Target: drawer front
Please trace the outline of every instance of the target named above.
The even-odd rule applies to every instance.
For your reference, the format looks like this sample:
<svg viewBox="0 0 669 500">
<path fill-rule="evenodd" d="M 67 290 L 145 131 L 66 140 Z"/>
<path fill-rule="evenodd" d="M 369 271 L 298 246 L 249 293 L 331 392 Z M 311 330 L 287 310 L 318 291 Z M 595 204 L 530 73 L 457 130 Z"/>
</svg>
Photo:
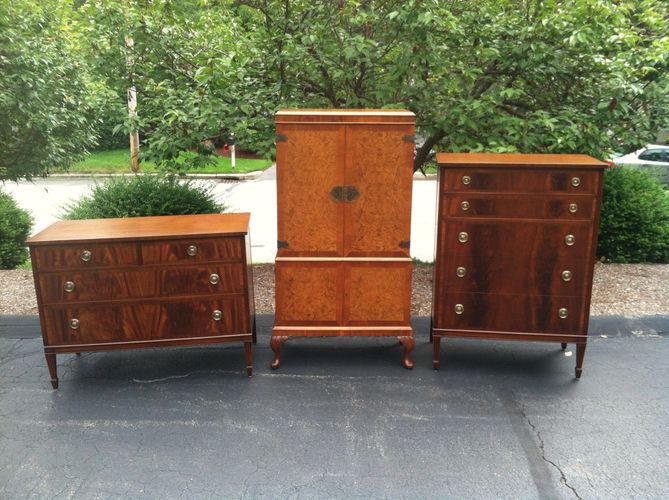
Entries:
<svg viewBox="0 0 669 500">
<path fill-rule="evenodd" d="M 231 238 L 183 239 L 175 241 L 157 241 L 142 243 L 141 250 L 142 262 L 146 265 L 170 264 L 177 263 L 189 264 L 205 262 L 232 261 L 242 261 L 243 255 L 244 240 L 240 237 L 229 237 Z"/>
<path fill-rule="evenodd" d="M 557 296 L 532 296 L 517 294 L 447 293 L 438 298 L 435 307 L 435 328 L 507 332 L 587 334 L 581 328 L 583 313 L 582 298 Z"/>
<path fill-rule="evenodd" d="M 552 219 L 577 220 L 590 220 L 594 217 L 596 199 L 594 196 L 572 195 L 548 196 L 544 195 L 506 195 L 502 194 L 490 195 L 455 193 L 442 194 L 441 217 L 454 217 L 475 218 L 479 217 L 492 218 Z"/>
<path fill-rule="evenodd" d="M 105 343 L 106 342 L 124 342 L 214 336 L 229 334 L 247 334 L 251 331 L 244 296 L 198 301 L 90 306 L 54 308 L 46 307 L 47 341 L 49 346 Z M 214 318 L 215 311 L 220 311 L 221 315 L 219 320 Z M 72 320 L 78 320 L 76 324 L 72 326 Z"/>
<path fill-rule="evenodd" d="M 531 260 L 505 255 L 456 255 L 448 254 L 444 260 L 437 268 L 437 283 L 439 283 L 439 295 L 443 292 L 490 292 L 508 294 L 549 295 L 560 295 L 581 296 L 587 294 L 587 272 L 591 265 L 589 260 L 561 257 L 555 254 L 545 256 L 539 260 Z"/>
<path fill-rule="evenodd" d="M 447 169 L 443 170 L 442 192 L 506 192 L 529 193 L 555 193 L 594 194 L 598 193 L 601 174 L 597 172 L 574 170 L 535 170 L 494 167 L 486 169 L 469 168 Z"/>
<path fill-rule="evenodd" d="M 441 223 L 439 234 L 439 255 L 449 254 L 493 257 L 502 255 L 515 256 L 527 262 L 539 262 L 547 259 L 551 261 L 560 256 L 574 259 L 589 259 L 592 242 L 592 228 L 590 223 L 536 223 L 517 221 L 484 222 L 475 220 L 455 220 L 451 219 Z M 527 265 L 521 268 L 520 272 L 525 272 Z"/>
<path fill-rule="evenodd" d="M 179 296 L 232 293 L 244 293 L 246 276 L 242 263 L 232 263 L 193 268 L 187 267 L 155 268 L 151 270 L 121 271 L 94 270 L 83 272 L 44 273 L 38 276 L 44 303 L 63 302 L 75 302 L 117 300 L 148 297 Z"/>
<path fill-rule="evenodd" d="M 111 243 L 107 244 L 80 244 L 64 246 L 33 246 L 34 266 L 36 270 L 56 270 L 71 269 L 76 270 L 100 267 L 134 266 L 139 264 L 138 247 L 133 243 Z"/>
</svg>

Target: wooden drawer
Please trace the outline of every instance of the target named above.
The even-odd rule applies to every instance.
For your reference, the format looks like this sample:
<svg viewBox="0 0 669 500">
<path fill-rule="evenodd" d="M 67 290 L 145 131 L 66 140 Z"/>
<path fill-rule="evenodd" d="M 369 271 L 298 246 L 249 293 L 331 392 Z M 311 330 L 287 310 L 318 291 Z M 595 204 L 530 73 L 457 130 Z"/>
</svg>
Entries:
<svg viewBox="0 0 669 500">
<path fill-rule="evenodd" d="M 38 270 L 88 269 L 98 267 L 134 266 L 139 264 L 138 246 L 134 243 L 92 244 L 81 243 L 64 246 L 36 246 L 32 248 L 34 268 Z"/>
<path fill-rule="evenodd" d="M 522 170 L 498 167 L 494 169 L 461 168 L 443 170 L 442 192 L 502 192 L 525 193 L 577 193 L 595 194 L 599 192 L 599 173 L 594 171 L 566 170 Z"/>
<path fill-rule="evenodd" d="M 557 257 L 566 257 L 574 259 L 589 259 L 592 242 L 591 234 L 592 228 L 590 223 L 546 223 L 515 221 L 499 221 L 455 220 L 451 219 L 442 222 L 439 232 L 439 244 L 446 255 L 497 256 L 505 255 L 517 257 L 528 262 L 554 261 Z M 567 245 L 569 235 L 573 238 L 573 244 Z"/>
<path fill-rule="evenodd" d="M 48 346 L 91 344 L 216 336 L 231 334 L 250 333 L 249 317 L 243 295 L 199 301 L 150 303 L 71 307 L 46 307 L 47 337 Z M 215 320 L 212 316 L 217 310 L 222 312 L 221 320 Z M 75 330 L 69 325 L 73 319 L 79 320 L 78 326 Z"/>
<path fill-rule="evenodd" d="M 39 277 L 40 289 L 45 303 L 62 302 L 76 302 L 116 300 L 150 297 L 171 297 L 208 294 L 243 293 L 245 289 L 246 274 L 242 263 L 211 265 L 204 267 L 164 267 L 147 270 L 127 271 L 94 270 L 63 273 L 42 273 Z M 66 283 L 75 286 L 71 292 L 66 291 Z"/>
<path fill-rule="evenodd" d="M 142 262 L 147 265 L 171 264 L 180 263 L 189 264 L 205 262 L 234 261 L 242 261 L 244 240 L 240 237 L 228 237 L 230 238 L 192 239 L 183 239 L 167 241 L 154 241 L 141 244 L 141 250 Z"/>
<path fill-rule="evenodd" d="M 554 219 L 575 220 L 592 220 L 595 210 L 595 197 L 587 195 L 561 195 L 557 196 L 537 195 L 527 195 L 523 196 L 504 194 L 493 194 L 489 195 L 457 193 L 442 194 L 441 209 L 441 217 L 488 218 Z"/>
<path fill-rule="evenodd" d="M 549 296 L 533 296 L 518 294 L 446 293 L 436 299 L 435 307 L 434 328 L 443 328 L 463 330 L 477 330 L 507 332 L 527 332 L 574 333 L 579 332 L 583 316 L 583 297 Z M 567 318 L 561 318 L 559 311 L 564 308 L 567 312 Z M 456 311 L 457 306 L 463 307 L 460 315 Z"/>
<path fill-rule="evenodd" d="M 363 326 L 408 325 L 411 284 L 411 262 L 372 262 L 349 261 L 321 262 L 285 261 L 277 260 L 276 265 L 276 326 L 312 325 L 317 326 Z"/>
<path fill-rule="evenodd" d="M 450 292 L 492 292 L 506 294 L 548 295 L 552 294 L 561 295 L 581 296 L 589 292 L 587 274 L 591 265 L 588 259 L 575 259 L 556 255 L 546 256 L 537 261 L 532 261 L 512 255 L 454 255 L 448 254 L 442 265 L 437 268 L 437 279 L 440 284 L 440 289 Z"/>
</svg>

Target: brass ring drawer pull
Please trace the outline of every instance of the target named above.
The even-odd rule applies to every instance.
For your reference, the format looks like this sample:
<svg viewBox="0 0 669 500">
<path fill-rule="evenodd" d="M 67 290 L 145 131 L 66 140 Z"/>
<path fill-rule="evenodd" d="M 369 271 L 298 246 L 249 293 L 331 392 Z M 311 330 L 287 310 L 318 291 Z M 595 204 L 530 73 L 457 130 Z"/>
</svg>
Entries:
<svg viewBox="0 0 669 500">
<path fill-rule="evenodd" d="M 216 321 L 220 321 L 222 319 L 223 315 L 221 311 L 219 310 L 214 310 L 212 313 L 212 319 Z"/>
<path fill-rule="evenodd" d="M 460 205 L 462 211 L 468 211 L 468 210 L 470 207 L 470 203 L 467 201 L 462 201 Z"/>
<path fill-rule="evenodd" d="M 558 312 L 558 315 L 560 319 L 566 319 L 568 316 L 568 309 L 566 308 L 560 308 Z"/>
<path fill-rule="evenodd" d="M 469 185 L 471 182 L 471 177 L 467 175 L 464 175 L 462 178 L 462 183 L 465 185 Z"/>
<path fill-rule="evenodd" d="M 571 234 L 567 234 L 569 235 L 566 235 L 564 241 L 567 246 L 573 246 L 575 243 L 575 236 Z"/>
<path fill-rule="evenodd" d="M 217 285 L 220 281 L 220 276 L 217 274 L 216 273 L 212 273 L 209 277 L 209 282 L 213 285 Z"/>
<path fill-rule="evenodd" d="M 456 304 L 454 307 L 454 309 L 455 313 L 459 315 L 463 314 L 464 310 L 464 306 L 461 304 Z"/>
<path fill-rule="evenodd" d="M 74 282 L 70 281 L 66 281 L 68 282 L 65 282 L 63 287 L 64 291 L 70 293 L 74 291 L 75 290 L 75 286 Z"/>
<path fill-rule="evenodd" d="M 88 250 L 83 250 L 80 255 L 80 259 L 84 262 L 88 262 L 91 261 L 92 257 L 92 252 Z"/>
<path fill-rule="evenodd" d="M 571 183 L 573 187 L 577 187 L 580 186 L 581 182 L 581 179 L 578 177 L 574 177 L 571 179 Z"/>
<path fill-rule="evenodd" d="M 187 255 L 191 256 L 192 257 L 196 256 L 198 252 L 198 249 L 196 245 L 189 245 L 186 250 Z"/>
<path fill-rule="evenodd" d="M 570 203 L 568 207 L 569 212 L 573 214 L 574 212 L 575 214 L 578 210 L 578 205 L 575 203 Z"/>
<path fill-rule="evenodd" d="M 572 272 L 569 270 L 565 270 L 561 272 L 561 277 L 564 282 L 569 282 L 572 278 Z"/>
<path fill-rule="evenodd" d="M 469 237 L 467 232 L 460 232 L 458 235 L 458 241 L 461 243 L 465 243 L 468 241 Z"/>
<path fill-rule="evenodd" d="M 466 273 L 466 268 L 461 266 L 456 268 L 456 276 L 460 278 L 461 278 L 465 277 Z"/>
<path fill-rule="evenodd" d="M 69 321 L 69 325 L 71 329 L 75 330 L 79 328 L 80 324 L 80 320 L 76 318 L 74 318 Z"/>
</svg>

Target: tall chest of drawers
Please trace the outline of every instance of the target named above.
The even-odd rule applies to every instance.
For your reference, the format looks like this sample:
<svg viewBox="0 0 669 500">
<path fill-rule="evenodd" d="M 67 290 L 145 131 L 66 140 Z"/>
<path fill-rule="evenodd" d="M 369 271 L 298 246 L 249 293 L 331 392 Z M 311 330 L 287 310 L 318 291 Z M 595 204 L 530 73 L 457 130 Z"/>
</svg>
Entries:
<svg viewBox="0 0 669 500">
<path fill-rule="evenodd" d="M 432 320 L 433 368 L 439 367 L 441 337 L 472 337 L 517 340 L 533 340 L 577 344 L 576 377 L 580 377 L 587 339 L 587 331 L 601 197 L 604 163 L 583 155 L 495 154 L 442 153 L 436 156 L 439 167 L 437 248 L 436 253 Z"/>
<path fill-rule="evenodd" d="M 271 343 L 275 356 L 272 367 L 279 368 L 282 344 L 290 337 L 395 336 L 404 346 L 403 364 L 409 369 L 414 365 L 408 356 L 414 345 L 413 331 L 410 322 L 411 274 L 410 235 L 415 115 L 407 110 L 301 110 L 280 110 L 276 115 L 277 165 L 278 250 L 276 260 L 276 314 Z"/>
<path fill-rule="evenodd" d="M 89 351 L 104 351 L 133 348 L 240 342 L 244 344 L 247 374 L 252 375 L 252 344 L 255 340 L 254 307 L 248 228 L 250 213 L 148 217 L 57 222 L 27 241 L 30 249 L 46 359 L 54 389 L 58 386 L 56 354 Z"/>
</svg>

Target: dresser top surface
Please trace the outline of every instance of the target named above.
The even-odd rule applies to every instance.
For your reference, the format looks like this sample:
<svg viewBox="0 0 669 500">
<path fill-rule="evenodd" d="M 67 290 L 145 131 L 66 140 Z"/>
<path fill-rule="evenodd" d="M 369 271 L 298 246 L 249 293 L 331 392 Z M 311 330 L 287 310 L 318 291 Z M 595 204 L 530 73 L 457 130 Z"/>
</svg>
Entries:
<svg viewBox="0 0 669 500">
<path fill-rule="evenodd" d="M 247 234 L 250 218 L 250 213 L 232 213 L 228 214 L 207 214 L 106 219 L 72 220 L 58 221 L 27 240 L 26 243 L 31 246 L 38 245 L 99 241 L 124 241 L 140 239 L 172 239 L 176 238 L 198 236 L 202 237 L 240 235 Z"/>
<path fill-rule="evenodd" d="M 415 123 L 415 114 L 409 110 L 399 109 L 283 109 L 276 112 L 275 119 L 277 123 L 325 122 L 330 123 Z"/>
<path fill-rule="evenodd" d="M 533 154 L 511 153 L 437 153 L 437 162 L 439 166 L 444 168 L 464 166 L 489 167 L 515 167 L 538 168 L 565 167 L 574 167 L 586 169 L 603 169 L 607 167 L 606 163 L 584 154 Z"/>
</svg>

